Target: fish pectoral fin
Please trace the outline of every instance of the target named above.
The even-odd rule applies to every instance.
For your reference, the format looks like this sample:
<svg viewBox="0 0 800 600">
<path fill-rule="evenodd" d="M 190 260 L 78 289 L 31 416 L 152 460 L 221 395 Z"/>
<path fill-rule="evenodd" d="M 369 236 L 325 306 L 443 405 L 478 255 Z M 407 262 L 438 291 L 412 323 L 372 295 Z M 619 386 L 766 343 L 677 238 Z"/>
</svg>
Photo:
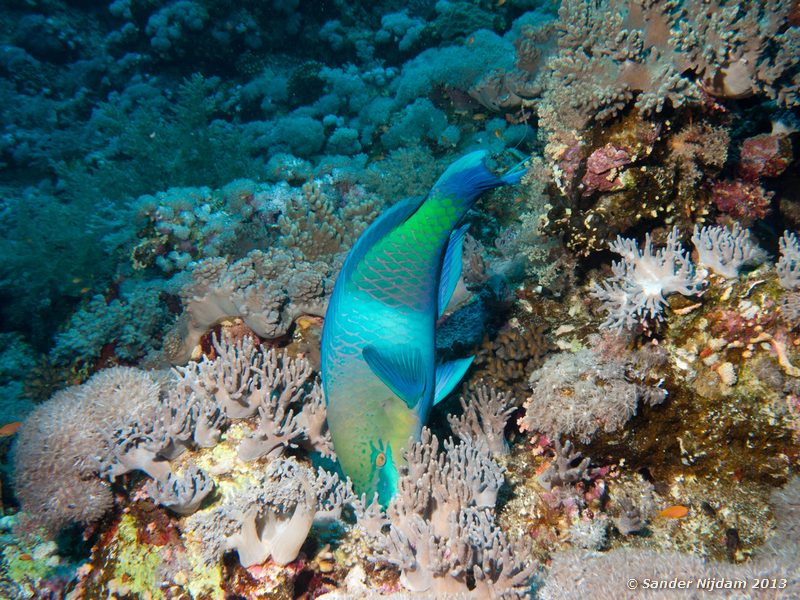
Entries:
<svg viewBox="0 0 800 600">
<path fill-rule="evenodd" d="M 464 236 L 469 227 L 469 224 L 464 224 L 451 233 L 442 264 L 438 297 L 438 316 L 441 317 L 445 310 L 456 288 L 462 272 L 462 253 Z"/>
<path fill-rule="evenodd" d="M 369 344 L 364 349 L 362 353 L 364 359 L 374 374 L 394 393 L 401 398 L 410 409 L 414 408 L 418 403 L 425 389 L 425 376 L 421 352 L 416 347 L 404 346 L 380 350 Z"/>
<path fill-rule="evenodd" d="M 438 365 L 436 371 L 436 384 L 434 396 L 434 405 L 437 404 L 450 393 L 461 380 L 474 359 L 474 356 L 466 358 L 459 359 Z"/>
</svg>

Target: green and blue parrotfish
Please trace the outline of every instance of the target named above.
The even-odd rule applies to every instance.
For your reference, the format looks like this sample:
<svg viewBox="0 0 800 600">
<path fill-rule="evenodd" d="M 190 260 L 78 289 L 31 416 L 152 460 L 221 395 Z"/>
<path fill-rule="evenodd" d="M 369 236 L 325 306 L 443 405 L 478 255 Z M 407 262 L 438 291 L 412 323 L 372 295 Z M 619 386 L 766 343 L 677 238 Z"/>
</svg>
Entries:
<svg viewBox="0 0 800 600">
<path fill-rule="evenodd" d="M 328 307 L 323 328 L 321 358 L 322 379 L 327 405 L 327 418 L 335 450 L 344 473 L 352 479 L 356 492 L 372 498 L 376 494 L 384 507 L 396 492 L 402 453 L 410 438 L 418 439 L 433 405 L 450 393 L 464 375 L 474 357 L 437 364 L 435 357 L 435 323 L 446 307 L 461 274 L 461 250 L 467 226 L 460 222 L 482 192 L 502 185 L 518 183 L 525 171 L 519 165 L 503 176 L 493 175 L 484 164 L 485 152 L 479 151 L 460 158 L 447 169 L 424 199 L 406 199 L 391 207 L 360 236 L 342 266 Z"/>
</svg>

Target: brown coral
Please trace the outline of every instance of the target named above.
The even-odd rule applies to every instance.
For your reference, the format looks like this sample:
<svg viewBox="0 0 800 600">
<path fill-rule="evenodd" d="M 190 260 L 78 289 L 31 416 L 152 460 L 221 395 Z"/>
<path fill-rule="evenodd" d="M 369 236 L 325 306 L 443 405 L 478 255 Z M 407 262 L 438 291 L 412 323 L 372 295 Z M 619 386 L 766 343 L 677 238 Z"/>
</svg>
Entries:
<svg viewBox="0 0 800 600">
<path fill-rule="evenodd" d="M 474 363 L 476 368 L 475 379 L 483 378 L 494 383 L 500 390 L 510 390 L 518 399 L 527 396 L 527 378 L 532 371 L 542 364 L 551 345 L 545 334 L 545 326 L 532 326 L 520 329 L 506 325 L 493 340 L 487 336 L 476 356 Z"/>
</svg>

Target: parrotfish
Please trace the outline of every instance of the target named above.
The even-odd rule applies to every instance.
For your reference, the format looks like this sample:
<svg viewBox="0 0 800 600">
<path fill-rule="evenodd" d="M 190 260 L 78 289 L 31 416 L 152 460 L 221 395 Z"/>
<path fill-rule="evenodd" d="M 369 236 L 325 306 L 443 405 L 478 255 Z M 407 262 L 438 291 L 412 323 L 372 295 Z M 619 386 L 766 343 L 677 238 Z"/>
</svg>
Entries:
<svg viewBox="0 0 800 600">
<path fill-rule="evenodd" d="M 485 166 L 485 152 L 477 151 L 460 158 L 446 170 L 425 198 L 400 200 L 364 231 L 345 259 L 334 288 L 324 321 L 321 355 L 321 375 L 327 406 L 327 419 L 337 457 L 344 474 L 350 477 L 357 492 L 371 499 L 376 494 L 384 507 L 396 492 L 403 452 L 410 439 L 418 439 L 433 405 L 449 394 L 465 374 L 474 356 L 438 364 L 435 355 L 435 327 L 460 279 L 463 240 L 469 224 L 461 224 L 466 214 L 482 192 L 506 184 L 518 183 L 525 171 L 520 164 L 501 177 L 494 174 Z"/>
</svg>

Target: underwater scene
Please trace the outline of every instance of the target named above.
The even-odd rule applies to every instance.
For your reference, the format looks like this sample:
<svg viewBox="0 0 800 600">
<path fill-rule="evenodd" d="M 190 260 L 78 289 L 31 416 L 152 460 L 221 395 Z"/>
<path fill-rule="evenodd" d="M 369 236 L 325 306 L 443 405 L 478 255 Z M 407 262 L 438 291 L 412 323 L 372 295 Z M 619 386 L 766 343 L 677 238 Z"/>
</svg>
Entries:
<svg viewBox="0 0 800 600">
<path fill-rule="evenodd" d="M 485 599 L 800 599 L 800 0 L 109 0 L 2 0 L 0 18 L 0 599 L 232 600 Z"/>
</svg>

